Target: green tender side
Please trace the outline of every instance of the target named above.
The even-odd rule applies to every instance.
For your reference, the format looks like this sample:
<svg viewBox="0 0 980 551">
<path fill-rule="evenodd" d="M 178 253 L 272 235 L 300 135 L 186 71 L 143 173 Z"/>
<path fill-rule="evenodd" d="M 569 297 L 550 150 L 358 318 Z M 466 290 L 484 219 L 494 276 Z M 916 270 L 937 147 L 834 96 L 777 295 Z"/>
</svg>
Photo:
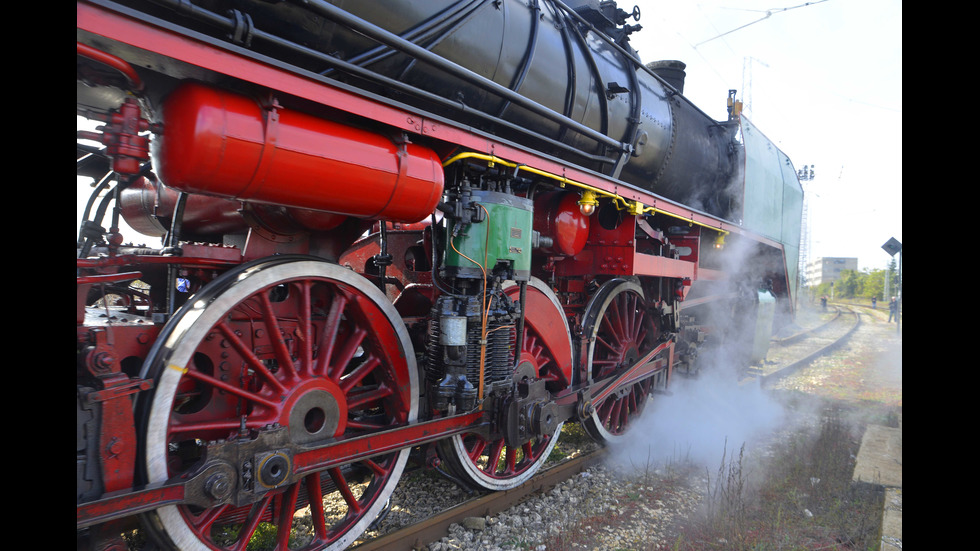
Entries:
<svg viewBox="0 0 980 551">
<path fill-rule="evenodd" d="M 459 253 L 483 265 L 485 259 L 489 273 L 500 262 L 508 263 L 517 279 L 527 279 L 530 273 L 531 259 L 533 203 L 527 199 L 497 192 L 476 190 L 472 192 L 472 202 L 485 218 L 479 223 L 466 223 L 452 242 L 455 247 L 447 247 L 444 266 L 455 271 L 457 275 L 465 277 L 478 277 L 482 275 L 480 268 Z M 447 233 L 451 231 L 451 227 L 447 227 Z M 487 210 L 485 214 L 480 206 Z"/>
<path fill-rule="evenodd" d="M 802 229 L 803 190 L 791 160 L 753 125 L 742 116 L 741 120 L 743 141 L 745 148 L 745 163 L 742 223 L 743 227 L 778 241 L 783 245 L 792 303 L 796 302 L 798 279 L 798 262 Z"/>
</svg>

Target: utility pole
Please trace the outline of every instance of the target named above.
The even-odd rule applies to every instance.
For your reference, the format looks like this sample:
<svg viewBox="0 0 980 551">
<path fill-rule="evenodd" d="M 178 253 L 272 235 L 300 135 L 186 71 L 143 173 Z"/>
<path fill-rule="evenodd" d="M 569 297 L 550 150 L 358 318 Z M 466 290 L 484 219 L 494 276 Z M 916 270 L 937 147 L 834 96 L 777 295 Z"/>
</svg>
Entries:
<svg viewBox="0 0 980 551">
<path fill-rule="evenodd" d="M 752 70 L 751 66 L 753 61 L 757 62 L 767 68 L 770 68 L 765 62 L 757 58 L 749 56 L 750 57 L 743 57 L 743 90 L 744 110 L 752 114 Z"/>
</svg>

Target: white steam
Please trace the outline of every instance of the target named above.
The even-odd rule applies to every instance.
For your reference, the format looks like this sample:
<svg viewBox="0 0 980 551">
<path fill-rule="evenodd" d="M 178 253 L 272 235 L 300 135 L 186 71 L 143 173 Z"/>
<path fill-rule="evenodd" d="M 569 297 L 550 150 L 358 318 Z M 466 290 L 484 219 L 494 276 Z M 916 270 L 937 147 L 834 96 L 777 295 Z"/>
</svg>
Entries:
<svg viewBox="0 0 980 551">
<path fill-rule="evenodd" d="M 731 457 L 733 451 L 761 436 L 770 434 L 786 422 L 787 412 L 756 384 L 739 385 L 736 378 L 724 375 L 725 371 L 719 370 L 696 379 L 680 379 L 673 382 L 670 395 L 656 395 L 647 405 L 642 417 L 631 426 L 627 437 L 616 441 L 609 446 L 611 462 L 616 467 L 630 469 L 688 462 L 715 469 L 726 455 Z"/>
<path fill-rule="evenodd" d="M 754 308 L 743 305 L 734 310 L 726 300 L 698 314 L 701 322 L 716 329 L 700 352 L 700 375 L 696 378 L 685 378 L 675 374 L 670 381 L 668 395 L 654 395 L 640 419 L 634 421 L 626 436 L 610 445 L 610 456 L 614 465 L 625 469 L 655 466 L 688 461 L 712 469 L 743 446 L 751 447 L 753 440 L 771 434 L 788 421 L 788 411 L 754 382 L 740 385 L 739 381 L 748 360 L 756 325 Z M 756 244 L 731 236 L 720 259 L 720 269 L 730 277 L 728 293 L 741 289 L 744 296 L 753 296 L 765 277 L 766 268 L 759 259 Z"/>
</svg>

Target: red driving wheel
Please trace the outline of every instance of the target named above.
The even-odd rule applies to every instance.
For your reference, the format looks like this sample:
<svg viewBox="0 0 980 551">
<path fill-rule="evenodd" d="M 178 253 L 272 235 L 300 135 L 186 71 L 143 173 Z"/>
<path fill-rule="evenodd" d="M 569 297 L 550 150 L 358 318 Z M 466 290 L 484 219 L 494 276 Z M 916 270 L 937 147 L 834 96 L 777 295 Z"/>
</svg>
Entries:
<svg viewBox="0 0 980 551">
<path fill-rule="evenodd" d="M 551 433 L 533 437 L 519 446 L 508 446 L 502 436 L 487 438 L 479 434 L 471 433 L 453 436 L 441 444 L 441 454 L 453 472 L 475 486 L 491 490 L 505 490 L 518 486 L 536 473 L 547 459 L 556 443 L 562 427 L 560 422 Z M 547 388 L 553 392 L 568 386 L 571 372 L 571 351 L 570 332 L 562 309 L 553 291 L 542 281 L 532 278 L 527 286 L 524 332 L 515 363 L 521 373 L 547 381 Z M 510 299 L 515 300 L 519 297 L 519 286 L 511 285 L 504 290 Z"/>
<path fill-rule="evenodd" d="M 365 279 L 351 271 L 322 261 L 283 257 L 251 265 L 217 279 L 193 296 L 165 329 L 164 344 L 150 356 L 144 369 L 155 376 L 157 386 L 145 419 L 147 472 L 151 484 L 191 471 L 202 459 L 208 442 L 236 439 L 246 445 L 262 430 L 285 430 L 290 444 L 305 444 L 361 435 L 415 422 L 418 390 L 414 353 L 402 321 L 384 296 Z M 273 539 L 276 549 L 344 549 L 373 521 L 391 495 L 407 459 L 408 449 L 300 477 L 295 483 L 286 483 L 290 467 L 289 458 L 270 449 L 254 451 L 255 464 L 241 466 L 238 479 L 230 478 L 221 494 L 236 492 L 240 507 L 231 499 L 216 507 L 168 506 L 151 513 L 151 525 L 159 539 L 179 549 L 243 549 L 256 538 Z"/>
<path fill-rule="evenodd" d="M 652 314 L 647 308 L 642 288 L 634 282 L 625 280 L 610 280 L 598 291 L 586 311 L 586 319 L 591 323 L 586 333 L 591 336 L 588 353 L 589 371 L 592 381 L 598 381 L 625 367 L 632 365 L 656 345 L 658 333 Z M 652 391 L 654 378 L 649 377 L 618 389 L 598 403 L 594 404 L 594 412 L 583 422 L 587 432 L 600 442 L 609 441 L 623 436 L 633 423 L 642 413 Z"/>
</svg>

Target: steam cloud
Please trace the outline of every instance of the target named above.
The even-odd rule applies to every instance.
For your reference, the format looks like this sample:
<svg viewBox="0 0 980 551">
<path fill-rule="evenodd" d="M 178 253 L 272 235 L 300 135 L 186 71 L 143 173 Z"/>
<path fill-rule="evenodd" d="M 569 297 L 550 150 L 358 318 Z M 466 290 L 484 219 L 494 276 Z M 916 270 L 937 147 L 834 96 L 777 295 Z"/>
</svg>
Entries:
<svg viewBox="0 0 980 551">
<path fill-rule="evenodd" d="M 609 447 L 611 461 L 614 466 L 626 469 L 689 461 L 712 469 L 717 467 L 725 455 L 731 456 L 733 450 L 761 435 L 772 433 L 786 421 L 787 415 L 783 407 L 756 385 L 739 386 L 737 379 L 720 370 L 697 379 L 675 379 L 669 396 L 654 396 L 643 415 L 630 429 L 629 437 L 613 443 Z"/>
<path fill-rule="evenodd" d="M 704 349 L 700 357 L 701 369 L 698 378 L 690 379 L 675 375 L 670 382 L 669 395 L 654 395 L 639 420 L 634 420 L 627 437 L 612 443 L 609 448 L 612 466 L 626 469 L 688 461 L 713 469 L 726 457 L 758 437 L 769 434 L 789 422 L 789 416 L 785 408 L 756 384 L 739 385 L 740 359 L 747 358 L 756 322 L 732 316 L 732 311 L 723 301 L 705 315 L 707 324 L 718 329 L 709 339 L 715 339 L 714 346 Z M 753 247 L 749 242 L 733 239 L 728 242 L 722 261 L 722 270 L 729 275 L 733 283 L 754 287 L 762 278 L 758 263 L 753 257 Z"/>
</svg>

